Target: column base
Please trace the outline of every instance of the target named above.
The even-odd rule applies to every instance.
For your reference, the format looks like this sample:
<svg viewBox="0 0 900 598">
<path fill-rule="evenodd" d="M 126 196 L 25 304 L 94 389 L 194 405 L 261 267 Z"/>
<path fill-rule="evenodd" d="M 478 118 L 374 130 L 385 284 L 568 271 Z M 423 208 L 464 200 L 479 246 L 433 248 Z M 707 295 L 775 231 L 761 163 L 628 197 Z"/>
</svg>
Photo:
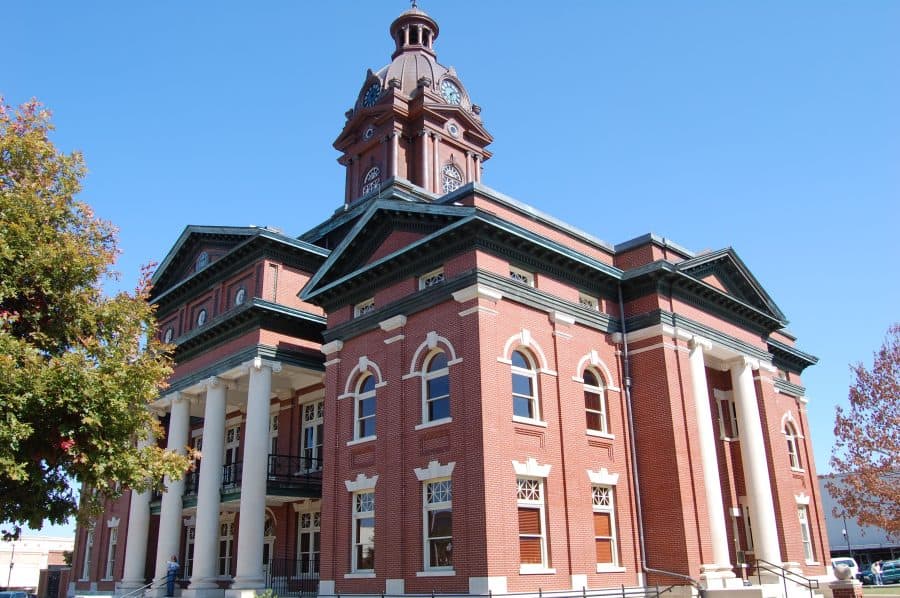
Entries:
<svg viewBox="0 0 900 598">
<path fill-rule="evenodd" d="M 253 588 L 229 589 L 224 591 L 224 598 L 257 598 L 258 594 L 265 592 L 265 584 L 260 582 L 259 587 Z"/>
<path fill-rule="evenodd" d="M 125 594 L 138 589 L 146 585 L 146 579 L 140 579 L 136 580 L 132 579 L 124 579 L 116 584 L 116 595 Z"/>
<path fill-rule="evenodd" d="M 719 589 L 743 587 L 743 580 L 736 576 L 730 564 L 706 564 L 701 566 L 701 573 L 700 578 L 708 589 Z"/>
<path fill-rule="evenodd" d="M 246 576 L 241 577 L 235 577 L 231 585 L 231 590 L 249 590 L 264 589 L 266 586 L 266 579 L 262 576 L 256 576 L 252 577 Z"/>
<path fill-rule="evenodd" d="M 196 588 L 190 587 L 187 589 L 183 590 L 181 594 L 182 598 L 224 598 L 225 594 L 225 590 L 213 584 L 216 587 L 210 587 Z"/>
<path fill-rule="evenodd" d="M 165 584 L 161 587 L 152 587 L 144 591 L 144 598 L 165 598 L 167 595 Z M 174 596 L 179 597 L 181 596 L 182 591 L 176 582 L 174 590 Z"/>
</svg>

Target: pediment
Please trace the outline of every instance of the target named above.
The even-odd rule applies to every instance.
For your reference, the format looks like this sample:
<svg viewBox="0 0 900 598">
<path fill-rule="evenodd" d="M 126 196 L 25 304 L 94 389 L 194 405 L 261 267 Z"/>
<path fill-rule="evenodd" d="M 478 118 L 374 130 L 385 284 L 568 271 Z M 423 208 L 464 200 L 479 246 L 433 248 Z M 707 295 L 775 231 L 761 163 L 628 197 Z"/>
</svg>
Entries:
<svg viewBox="0 0 900 598">
<path fill-rule="evenodd" d="M 384 199 L 373 202 L 303 290 L 301 296 L 307 299 L 322 289 L 335 283 L 359 270 L 384 259 L 437 232 L 472 213 L 473 208 L 425 203 L 413 203 L 392 199 Z"/>
<path fill-rule="evenodd" d="M 676 268 L 680 272 L 689 276 L 697 281 L 715 289 L 732 299 L 750 306 L 774 318 L 784 321 L 785 316 L 746 265 L 730 247 L 716 252 L 709 252 L 679 263 Z"/>
</svg>

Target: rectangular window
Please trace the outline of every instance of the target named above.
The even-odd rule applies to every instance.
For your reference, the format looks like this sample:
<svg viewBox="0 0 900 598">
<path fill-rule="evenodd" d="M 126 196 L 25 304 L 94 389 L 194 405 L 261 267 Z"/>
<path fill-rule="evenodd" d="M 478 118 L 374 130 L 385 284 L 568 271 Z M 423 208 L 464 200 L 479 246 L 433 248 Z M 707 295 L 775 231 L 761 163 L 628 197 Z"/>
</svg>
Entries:
<svg viewBox="0 0 900 598">
<path fill-rule="evenodd" d="M 85 581 L 89 579 L 93 555 L 94 531 L 92 530 L 87 533 L 85 544 L 84 559 L 81 579 Z"/>
<path fill-rule="evenodd" d="M 754 543 L 752 525 L 750 515 L 749 506 L 744 505 L 743 508 L 744 522 L 746 541 L 746 548 L 748 552 L 754 551 Z"/>
<path fill-rule="evenodd" d="M 533 273 L 527 271 L 516 267 L 510 266 L 509 273 L 510 278 L 515 281 L 532 287 L 534 286 L 534 277 Z"/>
<path fill-rule="evenodd" d="M 525 572 L 532 570 L 542 570 L 547 568 L 548 564 L 545 527 L 545 516 L 543 490 L 543 483 L 540 479 L 524 478 L 517 478 L 517 502 L 519 533 L 520 571 Z"/>
<path fill-rule="evenodd" d="M 374 298 L 371 298 L 357 304 L 354 308 L 354 317 L 360 317 L 365 315 L 375 310 L 375 302 Z"/>
<path fill-rule="evenodd" d="M 722 391 L 715 388 L 714 392 L 717 407 L 720 436 L 721 440 L 738 440 L 739 436 L 736 412 L 736 407 L 732 391 Z"/>
<path fill-rule="evenodd" d="M 319 511 L 309 513 L 301 513 L 298 520 L 297 570 L 296 575 L 317 575 L 319 571 L 321 516 Z"/>
<path fill-rule="evenodd" d="M 196 526 L 190 526 L 186 528 L 186 538 L 183 562 L 183 577 L 188 580 L 192 575 L 192 568 L 194 556 L 194 545 L 196 533 Z"/>
<path fill-rule="evenodd" d="M 798 509 L 798 515 L 801 533 L 801 538 L 803 545 L 804 557 L 807 562 L 810 563 L 815 561 L 815 554 L 814 554 L 808 517 L 807 506 L 800 506 Z"/>
<path fill-rule="evenodd" d="M 104 579 L 113 579 L 117 545 L 118 529 L 117 527 L 109 528 L 109 533 L 107 555 L 106 570 Z"/>
<path fill-rule="evenodd" d="M 613 489 L 611 486 L 593 485 L 592 491 L 593 518 L 595 542 L 596 561 L 598 565 L 617 566 L 617 554 Z"/>
<path fill-rule="evenodd" d="M 324 417 L 324 401 L 321 400 L 303 405 L 302 412 L 301 452 L 302 460 L 301 467 L 303 471 L 320 471 L 322 467 L 322 456 Z"/>
<path fill-rule="evenodd" d="M 226 576 L 230 575 L 230 569 L 233 544 L 233 523 L 224 522 L 220 524 L 219 548 L 218 559 L 218 576 Z"/>
<path fill-rule="evenodd" d="M 352 572 L 367 572 L 374 571 L 375 545 L 375 508 L 374 491 L 357 492 L 353 496 L 353 528 L 352 533 L 353 537 Z"/>
<path fill-rule="evenodd" d="M 452 570 L 452 488 L 450 479 L 425 482 L 424 487 L 423 524 L 424 528 L 425 570 Z"/>
<path fill-rule="evenodd" d="M 269 453 L 272 455 L 278 455 L 278 447 L 277 443 L 279 423 L 279 416 L 277 413 L 270 416 L 269 434 L 270 438 L 270 449 Z"/>
<path fill-rule="evenodd" d="M 422 275 L 418 280 L 418 286 L 421 291 L 444 282 L 445 276 L 443 268 L 440 268 Z"/>
</svg>

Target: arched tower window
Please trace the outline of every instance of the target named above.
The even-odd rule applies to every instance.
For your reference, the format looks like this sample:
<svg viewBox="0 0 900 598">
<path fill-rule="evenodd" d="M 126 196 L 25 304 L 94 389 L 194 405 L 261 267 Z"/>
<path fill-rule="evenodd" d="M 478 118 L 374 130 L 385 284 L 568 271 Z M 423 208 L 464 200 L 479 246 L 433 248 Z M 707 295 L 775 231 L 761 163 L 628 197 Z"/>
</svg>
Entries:
<svg viewBox="0 0 900 598">
<path fill-rule="evenodd" d="M 587 430 L 604 433 L 609 433 L 607 414 L 605 390 L 602 384 L 595 373 L 590 370 L 585 370 L 582 377 L 583 381 L 584 398 L 585 404 Z"/>
<path fill-rule="evenodd" d="M 452 192 L 461 186 L 463 182 L 462 172 L 453 164 L 446 164 L 441 171 L 441 184 L 443 192 L 446 193 Z"/>
<path fill-rule="evenodd" d="M 357 387 L 355 402 L 355 431 L 354 438 L 358 440 L 375 436 L 376 414 L 376 392 L 375 388 L 376 382 L 374 375 L 369 374 L 361 379 Z"/>
<path fill-rule="evenodd" d="M 366 172 L 363 182 L 362 195 L 364 196 L 375 191 L 380 187 L 381 181 L 381 172 L 379 167 L 374 166 Z"/>
<path fill-rule="evenodd" d="M 512 353 L 511 360 L 513 415 L 519 417 L 530 419 L 539 419 L 537 384 L 537 375 L 531 359 L 524 351 L 517 350 Z"/>
<path fill-rule="evenodd" d="M 423 422 L 430 422 L 450 418 L 450 395 L 448 361 L 446 353 L 438 350 L 428 359 L 423 380 Z"/>
<path fill-rule="evenodd" d="M 798 435 L 792 422 L 787 422 L 784 427 L 784 433 L 786 437 L 787 449 L 791 469 L 801 469 L 800 455 L 798 441 Z"/>
</svg>

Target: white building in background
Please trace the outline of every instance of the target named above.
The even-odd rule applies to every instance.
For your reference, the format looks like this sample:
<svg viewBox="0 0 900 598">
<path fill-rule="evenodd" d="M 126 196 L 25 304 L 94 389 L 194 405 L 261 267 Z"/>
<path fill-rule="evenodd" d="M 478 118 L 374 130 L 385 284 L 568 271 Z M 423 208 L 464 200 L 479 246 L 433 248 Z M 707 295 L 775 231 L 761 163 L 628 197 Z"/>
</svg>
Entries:
<svg viewBox="0 0 900 598">
<path fill-rule="evenodd" d="M 64 553 L 74 549 L 74 537 L 68 538 L 44 537 L 24 537 L 14 541 L 0 541 L 0 587 L 37 589 L 39 581 L 40 571 L 52 564 L 62 564 L 64 557 Z"/>
<path fill-rule="evenodd" d="M 852 555 L 861 567 L 880 559 L 885 560 L 900 558 L 900 539 L 891 539 L 883 528 L 859 525 L 855 519 L 846 515 L 843 508 L 830 493 L 826 484 L 829 480 L 839 481 L 843 475 L 820 475 L 819 484 L 826 526 L 826 530 L 832 557 Z"/>
</svg>

